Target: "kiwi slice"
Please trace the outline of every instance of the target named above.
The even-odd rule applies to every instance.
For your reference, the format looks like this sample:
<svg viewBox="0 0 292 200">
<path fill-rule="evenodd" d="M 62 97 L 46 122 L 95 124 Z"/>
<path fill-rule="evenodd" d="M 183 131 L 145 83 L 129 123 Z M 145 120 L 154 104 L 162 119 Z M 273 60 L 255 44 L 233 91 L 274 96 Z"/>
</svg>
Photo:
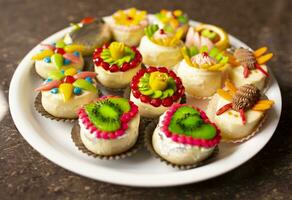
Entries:
<svg viewBox="0 0 292 200">
<path fill-rule="evenodd" d="M 108 98 L 108 99 L 94 103 L 89 104 L 85 106 L 85 110 L 90 120 L 98 129 L 103 131 L 112 132 L 118 130 L 121 126 L 120 117 L 124 112 L 128 112 L 131 109 L 128 100 L 124 98 Z"/>
<path fill-rule="evenodd" d="M 150 96 L 153 98 L 160 98 L 162 95 L 162 91 L 158 90 L 154 91 L 154 93 Z"/>
<path fill-rule="evenodd" d="M 212 125 L 204 123 L 204 122 L 200 116 L 200 113 L 195 109 L 191 107 L 187 106 L 182 106 L 173 115 L 169 125 L 169 130 L 174 133 L 179 134 L 181 134 L 194 137 L 195 138 L 208 139 L 212 139 L 216 134 L 216 129 Z"/>
<path fill-rule="evenodd" d="M 147 90 L 141 91 L 140 90 L 141 94 L 148 96 L 153 94 L 154 92 L 152 89 L 148 88 Z"/>
<path fill-rule="evenodd" d="M 161 99 L 167 98 L 168 96 L 168 92 L 163 91 L 162 94 Z"/>
<path fill-rule="evenodd" d="M 168 96 L 172 96 L 174 93 L 174 89 L 170 88 L 168 90 L 167 88 L 164 92 L 168 94 Z"/>
</svg>

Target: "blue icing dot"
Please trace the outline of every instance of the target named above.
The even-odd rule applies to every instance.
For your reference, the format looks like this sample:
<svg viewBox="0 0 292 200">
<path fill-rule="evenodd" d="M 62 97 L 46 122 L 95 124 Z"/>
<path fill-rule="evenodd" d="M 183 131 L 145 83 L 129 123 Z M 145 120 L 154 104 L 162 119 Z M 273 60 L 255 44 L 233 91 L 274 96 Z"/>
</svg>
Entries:
<svg viewBox="0 0 292 200">
<path fill-rule="evenodd" d="M 51 58 L 49 57 L 45 57 L 44 60 L 44 62 L 49 63 L 51 63 Z"/>
<path fill-rule="evenodd" d="M 92 78 L 88 77 L 87 77 L 84 79 L 90 83 L 93 83 Z"/>
<path fill-rule="evenodd" d="M 72 62 L 70 60 L 66 59 L 64 59 L 63 63 L 64 61 L 64 65 L 68 65 Z"/>
<path fill-rule="evenodd" d="M 72 53 L 74 54 L 73 55 L 77 57 L 81 56 L 80 55 L 80 53 L 76 51 Z"/>
<path fill-rule="evenodd" d="M 63 70 L 59 71 L 63 74 L 65 73 L 65 70 Z"/>
<path fill-rule="evenodd" d="M 58 88 L 54 88 L 52 89 L 51 90 L 52 95 L 53 94 L 57 94 L 58 92 Z"/>
<path fill-rule="evenodd" d="M 45 80 L 45 83 L 51 82 L 52 80 L 53 79 L 49 78 Z"/>
<path fill-rule="evenodd" d="M 81 94 L 81 90 L 82 92 L 81 88 L 77 87 L 74 87 L 73 92 L 76 96 L 77 95 Z"/>
</svg>

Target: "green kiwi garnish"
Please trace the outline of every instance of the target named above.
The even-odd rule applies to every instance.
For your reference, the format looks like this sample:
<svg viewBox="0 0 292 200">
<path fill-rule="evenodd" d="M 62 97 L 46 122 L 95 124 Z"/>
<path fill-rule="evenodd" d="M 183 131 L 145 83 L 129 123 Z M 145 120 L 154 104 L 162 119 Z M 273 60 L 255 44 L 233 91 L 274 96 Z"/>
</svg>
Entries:
<svg viewBox="0 0 292 200">
<path fill-rule="evenodd" d="M 195 109 L 191 107 L 187 106 L 183 106 L 179 108 L 178 108 L 174 114 L 173 115 L 169 125 L 169 130 L 174 133 L 177 134 L 181 134 L 194 137 L 195 138 L 207 139 L 211 139 L 216 135 L 216 131 L 215 127 L 209 124 L 204 123 L 204 122 L 200 116 L 200 113 Z"/>
<path fill-rule="evenodd" d="M 110 98 L 86 105 L 85 106 L 85 110 L 91 122 L 99 129 L 103 131 L 112 132 L 118 130 L 121 126 L 120 118 L 123 113 L 128 112 L 129 112 L 131 108 L 129 103 L 127 99 L 123 98 L 113 97 L 115 98 Z"/>
</svg>

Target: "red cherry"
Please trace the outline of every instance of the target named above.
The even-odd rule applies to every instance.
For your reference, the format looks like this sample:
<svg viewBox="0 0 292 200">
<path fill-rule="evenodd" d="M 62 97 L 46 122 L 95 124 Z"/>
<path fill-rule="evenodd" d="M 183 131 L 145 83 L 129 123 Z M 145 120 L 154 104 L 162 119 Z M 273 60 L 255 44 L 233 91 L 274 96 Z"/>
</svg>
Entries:
<svg viewBox="0 0 292 200">
<path fill-rule="evenodd" d="M 146 103 L 147 103 L 151 100 L 150 99 L 148 96 L 142 95 L 140 97 L 141 102 Z"/>
<path fill-rule="evenodd" d="M 165 34 L 165 31 L 162 29 L 160 29 L 160 34 Z"/>
<path fill-rule="evenodd" d="M 141 94 L 140 91 L 136 90 L 132 90 L 132 93 L 135 98 L 139 98 Z"/>
<path fill-rule="evenodd" d="M 155 107 L 159 107 L 160 106 L 162 102 L 161 99 L 155 98 L 157 99 L 152 99 L 150 103 L 151 105 Z"/>
<path fill-rule="evenodd" d="M 176 93 L 172 96 L 172 100 L 175 102 L 179 99 L 179 95 Z"/>
<path fill-rule="evenodd" d="M 63 82 L 66 83 L 73 83 L 75 80 L 76 79 L 72 76 L 66 76 L 63 78 Z"/>
<path fill-rule="evenodd" d="M 124 63 L 121 68 L 121 71 L 126 71 L 130 68 L 130 64 L 128 63 Z"/>
<path fill-rule="evenodd" d="M 185 91 L 184 88 L 180 88 L 177 92 L 179 96 L 180 94 L 180 96 L 184 94 Z"/>
<path fill-rule="evenodd" d="M 173 77 L 173 78 L 177 77 L 174 71 L 170 70 L 169 72 L 169 76 Z"/>
<path fill-rule="evenodd" d="M 119 67 L 115 64 L 111 66 L 110 66 L 109 70 L 111 71 L 109 72 L 115 72 L 119 71 Z"/>
<path fill-rule="evenodd" d="M 110 65 L 109 64 L 105 62 L 101 62 L 100 66 L 101 65 L 105 70 L 108 70 Z"/>
<path fill-rule="evenodd" d="M 158 71 L 164 73 L 168 73 L 168 69 L 164 67 L 160 67 L 159 66 Z"/>
<path fill-rule="evenodd" d="M 54 51 L 54 52 L 62 55 L 66 53 L 64 49 L 62 48 L 56 48 Z"/>
<path fill-rule="evenodd" d="M 157 71 L 157 68 L 150 66 L 152 67 L 147 68 L 147 72 L 149 73 Z"/>
<path fill-rule="evenodd" d="M 132 90 L 137 90 L 138 89 L 137 82 L 132 81 L 130 86 Z"/>
<path fill-rule="evenodd" d="M 162 100 L 162 104 L 163 106 L 168 107 L 172 105 L 173 101 L 171 97 L 167 97 L 169 98 L 166 98 Z"/>
<path fill-rule="evenodd" d="M 137 66 L 138 64 L 136 60 L 135 59 L 133 60 L 129 63 L 131 66 L 131 68 L 133 68 Z"/>
<path fill-rule="evenodd" d="M 95 22 L 95 18 L 93 17 L 86 17 L 82 19 L 81 22 L 83 24 L 89 24 L 93 22 L 94 20 Z"/>
<path fill-rule="evenodd" d="M 103 44 L 102 48 L 108 48 L 109 47 L 109 43 L 104 43 L 106 44 Z"/>
<path fill-rule="evenodd" d="M 177 78 L 174 78 L 176 83 L 179 85 L 183 84 L 182 83 L 180 78 L 179 77 L 175 77 Z"/>
<path fill-rule="evenodd" d="M 96 66 L 100 66 L 103 61 L 103 59 L 101 58 L 94 58 L 93 60 Z"/>
</svg>

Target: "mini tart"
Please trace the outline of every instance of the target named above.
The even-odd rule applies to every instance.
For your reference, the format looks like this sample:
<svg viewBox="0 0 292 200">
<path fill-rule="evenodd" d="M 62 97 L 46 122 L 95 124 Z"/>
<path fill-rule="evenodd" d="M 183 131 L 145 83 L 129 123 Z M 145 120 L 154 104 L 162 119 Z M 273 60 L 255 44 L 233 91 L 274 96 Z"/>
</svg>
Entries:
<svg viewBox="0 0 292 200">
<path fill-rule="evenodd" d="M 240 142 L 248 139 L 255 134 L 258 129 L 262 123 L 265 115 L 266 111 L 272 107 L 273 101 L 265 99 L 261 96 L 260 91 L 253 85 L 243 85 L 237 89 L 231 82 L 227 81 L 224 89 L 219 89 L 210 102 L 207 109 L 207 113 L 211 120 L 220 128 L 221 132 L 222 138 L 226 141 Z"/>
<path fill-rule="evenodd" d="M 131 81 L 133 77 L 141 68 L 142 57 L 138 50 L 134 47 L 129 47 L 124 45 L 124 43 L 114 42 L 109 45 L 105 45 L 101 48 L 96 49 L 93 55 L 93 59 L 95 71 L 98 75 L 97 78 L 100 83 L 106 87 L 115 89 L 120 88 L 125 88 Z"/>
<path fill-rule="evenodd" d="M 174 103 L 179 102 L 184 94 L 184 87 L 179 77 L 172 71 L 164 67 L 157 67 L 159 68 L 152 67 L 148 67 L 150 68 L 140 70 L 133 79 L 131 83 L 131 91 L 130 98 L 139 108 L 141 116 L 149 118 L 154 118 L 159 116 L 163 113 Z"/>
<path fill-rule="evenodd" d="M 44 109 L 50 114 L 55 117 L 60 118 L 64 118 L 68 119 L 77 118 L 77 111 L 81 106 L 90 102 L 98 97 L 98 91 L 96 87 L 96 83 L 94 79 L 96 76 L 96 72 L 77 72 L 75 68 L 71 68 L 64 71 L 57 71 L 57 70 L 49 72 L 49 78 L 38 88 L 35 90 L 41 92 L 41 102 Z"/>
<path fill-rule="evenodd" d="M 91 56 L 95 49 L 100 47 L 105 43 L 110 42 L 111 36 L 111 32 L 109 26 L 101 22 L 101 20 L 97 20 L 96 18 L 90 17 L 85 17 L 78 23 L 72 23 L 71 26 L 72 30 L 67 34 L 66 34 L 64 38 L 64 42 L 69 45 L 73 45 L 72 44 L 80 46 L 82 51 L 82 55 L 87 56 Z"/>
<path fill-rule="evenodd" d="M 118 97 L 109 96 L 105 96 L 92 103 L 85 105 L 80 109 L 78 114 L 79 118 L 80 132 L 81 139 L 86 148 L 90 151 L 96 154 L 101 155 L 106 155 L 106 156 L 119 154 L 125 152 L 131 148 L 136 142 L 139 134 L 138 130 L 140 118 L 138 111 L 138 107 L 132 102 L 124 98 Z"/>
<path fill-rule="evenodd" d="M 199 26 L 195 27 L 190 27 L 187 33 L 185 45 L 186 44 L 187 47 L 197 46 L 195 47 L 200 48 L 204 46 L 207 46 L 209 50 L 213 47 L 215 47 L 221 50 L 223 50 L 227 49 L 230 45 L 228 35 L 222 28 L 213 25 L 207 24 L 200 24 Z"/>
<path fill-rule="evenodd" d="M 35 69 L 38 75 L 40 75 L 42 78 L 47 79 L 49 75 L 49 72 L 55 70 L 65 70 L 70 68 L 74 68 L 77 70 L 82 70 L 84 65 L 84 61 L 82 56 L 81 51 L 83 47 L 79 45 L 67 45 L 62 41 L 58 41 L 57 43 L 51 44 L 41 44 L 41 48 L 42 48 L 40 52 L 32 57 L 32 60 L 36 61 L 35 62 Z"/>
<path fill-rule="evenodd" d="M 265 54 L 268 49 L 266 48 L 268 47 L 263 47 L 253 52 L 247 49 L 242 48 L 236 49 L 233 55 L 231 56 L 230 63 L 234 66 L 230 72 L 230 78 L 237 88 L 238 87 L 239 87 L 246 84 L 252 84 L 262 91 L 265 87 L 267 82 L 267 78 L 269 77 L 268 69 L 265 63 L 269 61 L 273 56 L 273 54 L 271 53 Z"/>
<path fill-rule="evenodd" d="M 227 71 L 228 66 L 227 64 L 228 58 L 214 46 L 209 52 L 208 49 L 203 47 L 199 50 L 195 47 L 190 48 L 184 47 L 182 51 L 184 58 L 178 66 L 177 71 L 177 75 L 181 78 L 187 94 L 191 96 L 202 98 L 209 97 L 216 93 L 217 89 L 221 88 L 223 82 Z"/>
<path fill-rule="evenodd" d="M 158 13 L 155 14 L 155 18 L 154 19 L 153 24 L 158 24 L 160 28 L 170 32 L 175 32 L 179 30 L 183 30 L 184 36 L 185 36 L 189 26 L 189 20 L 187 15 L 180 10 L 176 10 L 172 11 L 163 9 Z"/>
<path fill-rule="evenodd" d="M 159 156 L 173 164 L 182 165 L 189 165 L 196 164 L 204 160 L 210 156 L 220 141 L 221 138 L 219 129 L 217 129 L 216 125 L 210 122 L 208 118 L 204 112 L 198 109 L 188 105 L 175 104 L 160 117 L 159 122 L 152 136 L 152 144 L 155 151 Z"/>
<path fill-rule="evenodd" d="M 180 51 L 181 47 L 183 46 L 183 42 L 180 40 L 183 35 L 183 31 L 181 30 L 173 34 L 165 31 L 164 29 L 159 29 L 158 25 L 150 25 L 145 28 L 145 36 L 141 40 L 139 48 L 143 58 L 143 63 L 149 66 L 162 66 L 170 68 L 174 67 L 182 58 Z"/>
<path fill-rule="evenodd" d="M 134 46 L 138 45 L 140 41 L 144 34 L 144 28 L 148 25 L 147 12 L 145 11 L 141 11 L 134 8 L 129 9 L 125 10 L 120 10 L 115 13 L 111 16 L 105 17 L 103 19 L 107 25 L 111 28 L 113 35 L 115 41 L 122 42 L 130 46 Z"/>
</svg>

